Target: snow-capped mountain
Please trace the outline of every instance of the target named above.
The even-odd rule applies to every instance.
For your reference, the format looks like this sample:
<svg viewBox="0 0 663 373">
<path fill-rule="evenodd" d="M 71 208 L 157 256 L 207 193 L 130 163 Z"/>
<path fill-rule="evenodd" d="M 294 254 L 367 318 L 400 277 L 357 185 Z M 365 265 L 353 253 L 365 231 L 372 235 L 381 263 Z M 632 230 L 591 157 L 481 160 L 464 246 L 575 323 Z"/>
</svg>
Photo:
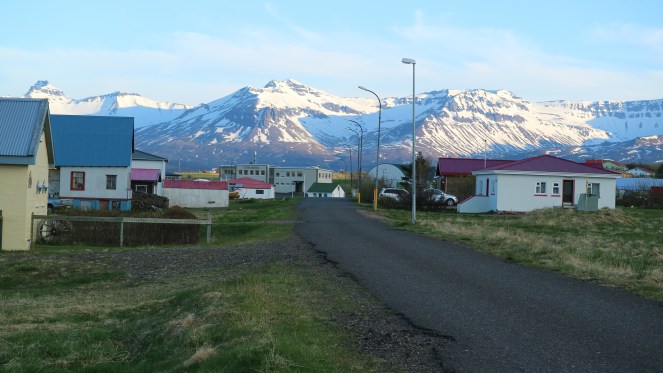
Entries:
<svg viewBox="0 0 663 373">
<path fill-rule="evenodd" d="M 366 167 L 374 164 L 378 127 L 378 105 L 374 98 L 341 98 L 307 86 L 294 80 L 270 81 L 264 88 L 246 87 L 226 97 L 187 111 L 173 121 L 143 128 L 136 132 L 137 146 L 149 152 L 172 155 L 191 167 L 210 167 L 221 164 L 252 161 L 254 150 L 258 153 L 258 163 L 298 165 L 313 164 L 331 168 L 345 167 L 348 160 L 347 144 L 356 149 L 358 137 L 347 127 L 359 130 L 350 120 L 360 123 L 364 131 L 364 159 Z M 663 135 L 663 130 L 655 122 L 638 132 L 612 132 L 609 124 L 620 118 L 659 118 L 663 110 L 659 101 L 612 103 L 610 111 L 602 110 L 600 104 L 563 102 L 531 103 L 506 90 L 492 91 L 475 89 L 471 90 L 444 90 L 419 94 L 416 99 L 416 149 L 433 159 L 439 156 L 475 156 L 487 152 L 493 156 L 537 151 L 595 146 L 607 142 L 624 141 L 630 135 Z M 382 102 L 380 134 L 380 162 L 401 163 L 411 160 L 412 98 L 384 98 Z M 653 150 L 647 157 L 663 159 L 663 155 Z"/>
<path fill-rule="evenodd" d="M 245 87 L 223 98 L 193 108 L 177 104 L 156 102 L 134 94 L 116 93 L 77 100 L 68 98 L 62 91 L 44 81 L 37 82 L 24 97 L 47 97 L 51 104 L 51 112 L 61 114 L 117 115 L 136 117 L 136 147 L 148 152 L 169 157 L 171 166 L 179 165 L 186 169 L 210 168 L 223 164 L 252 162 L 257 152 L 257 162 L 297 166 L 314 165 L 333 169 L 348 168 L 349 154 L 347 147 L 352 146 L 356 163 L 358 138 L 349 128 L 362 132 L 352 121 L 358 122 L 363 129 L 364 167 L 374 167 L 378 135 L 378 116 L 380 116 L 380 162 L 407 163 L 411 159 L 412 119 L 412 97 L 390 97 L 382 99 L 382 109 L 379 113 L 377 100 L 371 94 L 358 98 L 338 97 L 293 80 L 271 81 L 262 88 Z M 663 162 L 661 139 L 663 139 L 663 100 L 582 102 L 561 101 L 537 103 L 527 101 L 506 90 L 441 90 L 419 94 L 416 98 L 416 150 L 433 159 L 442 156 L 480 156 L 516 158 L 544 153 L 555 154 L 573 159 L 610 158 L 625 162 Z"/>
<path fill-rule="evenodd" d="M 109 94 L 79 99 L 72 99 L 66 96 L 64 92 L 46 81 L 39 81 L 33 85 L 23 97 L 30 98 L 48 98 L 51 113 L 56 114 L 89 115 L 114 116 L 124 116 L 135 117 L 135 128 L 170 121 L 191 107 L 185 105 L 167 102 L 158 102 L 133 93 L 114 92 Z"/>
</svg>

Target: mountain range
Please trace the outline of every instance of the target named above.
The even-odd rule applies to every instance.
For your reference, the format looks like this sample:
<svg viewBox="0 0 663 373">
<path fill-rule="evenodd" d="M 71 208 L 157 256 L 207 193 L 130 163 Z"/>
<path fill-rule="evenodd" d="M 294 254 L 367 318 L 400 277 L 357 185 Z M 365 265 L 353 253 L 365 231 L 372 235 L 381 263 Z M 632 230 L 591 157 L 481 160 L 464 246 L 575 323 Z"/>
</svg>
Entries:
<svg viewBox="0 0 663 373">
<path fill-rule="evenodd" d="M 412 157 L 412 97 L 383 97 L 381 111 L 374 96 L 347 98 L 335 96 L 293 80 L 269 81 L 263 88 L 246 87 L 220 99 L 194 107 L 178 104 L 157 102 L 137 95 L 119 92 L 77 100 L 69 98 L 46 81 L 39 81 L 24 97 L 47 97 L 53 114 L 73 114 L 134 116 L 136 124 L 136 148 L 169 158 L 171 168 L 202 169 L 225 164 L 256 162 L 291 166 L 316 165 L 330 169 L 349 168 L 349 147 L 353 148 L 353 164 L 357 161 L 358 136 L 350 128 L 362 133 L 356 122 L 363 128 L 363 168 L 375 165 L 378 134 L 378 116 L 380 116 L 380 162 L 407 163 Z M 581 160 L 589 158 L 608 158 L 624 162 L 663 163 L 663 100 L 579 102 L 575 101 L 529 102 L 506 90 L 469 89 L 432 91 L 417 95 L 415 105 L 416 149 L 432 159 L 439 157 L 465 157 L 516 158 L 545 153 Z"/>
</svg>

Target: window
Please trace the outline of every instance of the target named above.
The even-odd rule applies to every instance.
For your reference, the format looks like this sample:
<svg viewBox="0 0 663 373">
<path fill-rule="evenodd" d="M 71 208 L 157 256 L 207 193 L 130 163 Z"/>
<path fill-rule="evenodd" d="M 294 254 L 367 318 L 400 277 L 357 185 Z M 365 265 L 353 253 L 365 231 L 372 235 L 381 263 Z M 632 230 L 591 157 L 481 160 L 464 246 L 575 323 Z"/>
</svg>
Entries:
<svg viewBox="0 0 663 373">
<path fill-rule="evenodd" d="M 560 194 L 560 190 L 559 183 L 555 182 L 554 184 L 553 182 L 552 193 L 554 195 L 558 195 Z"/>
<path fill-rule="evenodd" d="M 120 202 L 121 201 L 111 201 L 111 209 L 114 210 L 120 210 L 121 205 Z"/>
<path fill-rule="evenodd" d="M 290 177 L 290 172 L 286 172 L 286 177 Z"/>
<path fill-rule="evenodd" d="M 537 182 L 536 187 L 536 194 L 546 194 L 546 182 Z"/>
<path fill-rule="evenodd" d="M 73 171 L 71 173 L 70 190 L 85 190 L 85 172 Z"/>
<path fill-rule="evenodd" d="M 254 175 L 254 171 L 252 170 L 250 170 L 250 175 Z"/>
<path fill-rule="evenodd" d="M 298 177 L 302 177 L 302 172 L 300 171 L 298 171 L 297 174 Z"/>
<path fill-rule="evenodd" d="M 276 177 L 280 177 L 280 172 L 276 172 Z"/>
<path fill-rule="evenodd" d="M 147 185 L 135 185 L 135 189 L 138 193 L 139 192 L 147 193 Z"/>
<path fill-rule="evenodd" d="M 117 182 L 117 175 L 106 175 L 106 189 L 111 190 L 116 190 Z"/>
<path fill-rule="evenodd" d="M 261 170 L 260 173 L 260 175 L 264 176 L 265 175 L 265 171 L 263 170 Z"/>
<path fill-rule="evenodd" d="M 590 194 L 595 195 L 599 197 L 600 197 L 600 184 L 598 183 L 590 183 L 588 184 L 587 193 Z"/>
<path fill-rule="evenodd" d="M 264 190 L 256 190 L 256 192 L 254 193 L 259 194 L 264 194 Z"/>
</svg>

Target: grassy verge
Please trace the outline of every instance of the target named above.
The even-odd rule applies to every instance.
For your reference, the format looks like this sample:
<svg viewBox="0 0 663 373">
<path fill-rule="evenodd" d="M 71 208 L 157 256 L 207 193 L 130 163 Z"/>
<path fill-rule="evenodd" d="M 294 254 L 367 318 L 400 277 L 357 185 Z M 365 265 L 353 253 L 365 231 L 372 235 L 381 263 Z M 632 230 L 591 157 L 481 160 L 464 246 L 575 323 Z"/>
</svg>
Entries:
<svg viewBox="0 0 663 373">
<path fill-rule="evenodd" d="M 594 280 L 606 285 L 623 287 L 644 296 L 663 301 L 663 210 L 629 209 L 603 210 L 596 213 L 585 213 L 567 209 L 543 209 L 522 216 L 457 214 L 454 210 L 430 213 L 418 212 L 417 226 L 409 226 L 410 213 L 402 210 L 381 210 L 381 214 L 389 217 L 394 225 L 447 239 L 465 243 L 479 250 L 511 261 L 561 272 L 583 279 Z"/>
<path fill-rule="evenodd" d="M 212 214 L 213 223 L 212 230 L 212 241 L 213 245 L 224 244 L 251 243 L 286 239 L 291 236 L 293 223 L 296 218 L 296 212 L 293 208 L 299 199 L 257 200 L 245 200 L 231 201 L 229 208 L 207 210 L 203 209 L 191 210 L 200 216 L 205 217 L 208 212 Z"/>
<path fill-rule="evenodd" d="M 111 252 L 117 260 L 98 260 L 95 251 L 108 250 L 101 248 L 60 246 L 55 249 L 43 247 L 32 253 L 0 253 L 0 370 L 12 372 L 35 371 L 76 371 L 117 372 L 170 371 L 260 372 L 322 371 L 329 372 L 381 372 L 390 370 L 381 359 L 356 352 L 352 339 L 332 320 L 339 314 L 354 314 L 359 306 L 333 279 L 321 274 L 316 268 L 293 261 L 256 260 L 241 266 L 222 265 L 206 271 L 173 277 L 149 278 L 129 277 L 122 266 L 123 251 Z M 193 211 L 200 215 L 213 214 L 215 245 L 251 243 L 286 239 L 291 236 L 294 201 L 234 202 L 229 209 Z"/>
</svg>

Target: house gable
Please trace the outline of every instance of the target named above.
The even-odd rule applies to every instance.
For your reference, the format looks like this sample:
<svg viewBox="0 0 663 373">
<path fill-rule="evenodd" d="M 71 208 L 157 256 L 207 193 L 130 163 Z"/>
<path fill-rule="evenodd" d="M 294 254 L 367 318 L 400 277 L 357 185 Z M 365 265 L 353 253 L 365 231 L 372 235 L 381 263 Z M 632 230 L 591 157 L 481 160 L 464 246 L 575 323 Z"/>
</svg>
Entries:
<svg viewBox="0 0 663 373">
<path fill-rule="evenodd" d="M 45 136 L 46 148 L 49 163 L 53 163 L 54 159 L 51 134 L 48 99 L 32 99 L 0 98 L 0 164 L 11 164 L 24 165 L 35 164 L 40 142 L 42 138 L 42 132 Z"/>
</svg>

